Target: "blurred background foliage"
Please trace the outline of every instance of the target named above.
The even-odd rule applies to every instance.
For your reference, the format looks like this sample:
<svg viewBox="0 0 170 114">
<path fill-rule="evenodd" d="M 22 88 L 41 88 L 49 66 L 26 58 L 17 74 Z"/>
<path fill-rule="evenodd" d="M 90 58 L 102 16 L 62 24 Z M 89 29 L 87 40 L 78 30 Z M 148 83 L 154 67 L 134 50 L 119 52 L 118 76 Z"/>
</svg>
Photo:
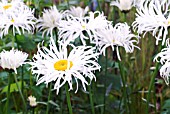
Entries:
<svg viewBox="0 0 170 114">
<path fill-rule="evenodd" d="M 112 51 L 109 47 L 107 51 L 108 57 L 106 62 L 106 57 L 102 56 L 99 59 L 99 63 L 102 67 L 101 72 L 96 72 L 96 76 L 97 80 L 96 82 L 93 81 L 90 86 L 92 91 L 95 109 L 96 114 L 140 114 L 144 114 L 147 106 L 147 97 L 151 78 L 154 73 L 156 74 L 156 79 L 152 88 L 151 94 L 151 98 L 149 102 L 149 112 L 152 113 L 170 114 L 170 91 L 169 87 L 165 85 L 164 81 L 160 77 L 158 72 L 155 73 L 155 69 L 156 63 L 153 62 L 153 58 L 159 51 L 159 46 L 155 46 L 155 38 L 152 37 L 150 33 L 145 35 L 145 38 L 141 38 L 138 45 L 141 49 L 135 49 L 134 53 L 128 54 L 122 49 L 120 49 L 121 61 L 119 62 L 116 56 L 116 52 L 112 52 Z M 27 113 L 45 114 L 46 110 L 49 92 L 49 87 L 47 87 L 43 84 L 36 86 L 36 79 L 32 75 L 28 65 L 24 65 L 18 69 L 18 73 L 17 78 L 25 81 L 20 81 L 19 84 L 26 100 L 31 95 L 35 96 L 37 100 L 38 104 L 36 107 L 30 107 L 28 100 L 27 103 Z M 113 25 L 119 22 L 127 22 L 130 26 L 135 18 L 136 9 L 132 8 L 129 12 L 122 12 L 116 7 L 110 6 L 110 0 L 69 0 L 69 6 L 80 6 L 84 8 L 89 5 L 91 11 L 100 10 L 98 11 L 103 11 L 108 20 L 113 21 Z M 7 100 L 6 94 L 8 86 L 8 76 L 11 76 L 11 86 L 10 91 L 11 95 L 10 100 L 10 110 L 11 114 L 18 114 L 22 113 L 23 109 L 23 105 L 17 88 L 13 76 L 14 75 L 11 71 L 0 68 L 0 114 L 4 114 L 5 106 L 6 98 Z M 46 36 L 42 38 L 42 33 L 36 31 L 34 35 L 30 34 L 17 35 L 15 38 L 15 42 L 14 46 L 23 51 L 27 52 L 29 55 L 29 59 L 31 59 L 33 55 L 37 50 L 37 43 L 44 41 L 44 45 L 48 45 L 49 41 L 49 37 Z M 70 91 L 71 97 L 71 101 L 74 114 L 91 114 L 91 109 L 88 90 L 85 93 L 80 84 L 79 90 L 76 94 L 72 91 Z M 56 95 L 56 91 L 52 89 L 52 96 L 49 102 L 49 110 L 48 114 L 68 114 L 68 110 L 66 98 L 65 88 L 61 88 L 59 95 Z M 48 8 L 54 4 L 56 5 L 59 10 L 64 10 L 68 9 L 68 4 L 66 0 L 25 0 L 25 3 L 31 7 L 31 8 L 35 8 L 35 15 L 37 18 L 41 15 L 44 8 Z M 7 35 L 4 39 L 0 39 L 0 52 L 4 49 L 10 49 L 12 46 L 12 38 L 13 36 Z M 124 96 L 124 92 L 119 64 L 122 66 L 123 72 L 125 79 L 126 94 Z M 107 75 L 106 72 L 106 67 L 107 65 Z"/>
</svg>

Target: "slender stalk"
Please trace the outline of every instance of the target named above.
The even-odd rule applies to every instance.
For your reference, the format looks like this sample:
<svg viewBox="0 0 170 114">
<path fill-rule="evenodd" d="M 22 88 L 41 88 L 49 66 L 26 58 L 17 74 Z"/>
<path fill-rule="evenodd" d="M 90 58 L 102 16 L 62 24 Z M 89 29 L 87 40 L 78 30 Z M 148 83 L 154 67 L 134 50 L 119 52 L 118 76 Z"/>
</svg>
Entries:
<svg viewBox="0 0 170 114">
<path fill-rule="evenodd" d="M 24 86 L 24 81 L 23 76 L 24 78 L 23 74 L 24 76 L 24 71 L 23 73 L 24 69 L 22 65 L 22 69 L 21 80 L 21 91 L 23 94 Z"/>
<path fill-rule="evenodd" d="M 124 75 L 124 71 L 120 61 L 119 60 L 119 65 L 120 75 L 122 80 L 123 86 L 123 93 L 124 103 L 126 108 L 126 112 L 127 110 L 129 113 L 129 108 L 127 102 L 127 95 L 126 84 Z"/>
<path fill-rule="evenodd" d="M 72 109 L 70 98 L 70 94 L 68 90 L 68 86 L 67 83 L 65 87 L 66 91 L 67 102 L 69 110 L 69 114 L 73 114 Z"/>
<path fill-rule="evenodd" d="M 33 82 L 32 75 L 31 71 L 28 73 L 30 73 L 29 77 L 30 81 L 29 79 L 30 83 L 30 85 L 32 89 Z M 30 51 L 29 56 L 32 57 L 32 53 Z"/>
<path fill-rule="evenodd" d="M 49 102 L 51 98 L 51 95 L 52 83 L 50 83 L 49 93 L 48 96 L 48 100 L 47 105 L 46 114 L 48 114 L 49 110 Z"/>
<path fill-rule="evenodd" d="M 14 106 L 17 113 L 18 112 L 18 108 L 16 103 L 16 99 L 14 95 L 12 95 L 12 98 L 14 102 Z"/>
<path fill-rule="evenodd" d="M 104 97 L 103 104 L 104 104 L 103 109 L 103 114 L 105 114 L 105 109 L 106 97 L 105 98 L 106 90 L 106 81 L 107 71 L 108 65 L 107 67 L 108 59 L 108 50 L 106 49 L 105 62 L 105 71 L 104 84 L 104 88 L 103 99 Z"/>
<path fill-rule="evenodd" d="M 151 78 L 151 80 L 149 86 L 149 88 L 147 96 L 147 103 L 146 110 L 146 114 L 149 114 L 149 104 L 151 93 L 151 91 L 154 85 L 156 75 L 157 75 L 159 68 L 158 69 L 159 65 L 159 64 L 157 61 L 156 66 L 155 72 L 154 70 L 152 77 Z M 158 50 L 158 52 L 162 49 L 162 45 L 161 45 Z M 155 97 L 154 96 L 154 98 L 155 98 Z M 156 106 L 155 105 L 155 107 L 156 107 Z"/>
<path fill-rule="evenodd" d="M 60 106 L 60 114 L 63 114 L 63 98 L 62 100 L 63 93 L 62 95 L 63 91 L 61 87 L 60 92 L 60 99 L 61 97 Z"/>
<path fill-rule="evenodd" d="M 6 114 L 9 114 L 10 112 L 9 104 L 10 94 L 10 76 L 8 76 L 8 86 L 7 97 L 6 108 L 7 106 L 6 110 Z"/>
<path fill-rule="evenodd" d="M 32 114 L 36 113 L 35 112 L 35 108 L 32 108 Z"/>
<path fill-rule="evenodd" d="M 95 112 L 93 100 L 93 94 L 91 88 L 91 86 L 88 86 L 89 91 L 89 95 L 91 108 L 92 114 L 95 114 Z"/>
<path fill-rule="evenodd" d="M 149 104 L 151 92 L 152 88 L 154 84 L 156 75 L 157 75 L 158 69 L 159 64 L 157 62 L 156 64 L 156 68 L 152 76 L 151 81 L 149 87 L 147 98 L 147 102 L 146 113 L 150 114 L 149 113 Z"/>
<path fill-rule="evenodd" d="M 26 103 L 24 97 L 18 84 L 17 78 L 15 72 L 14 74 L 14 78 L 19 92 L 24 105 L 24 110 L 26 110 Z"/>
<path fill-rule="evenodd" d="M 100 12 L 102 12 L 102 11 L 99 0 L 97 0 L 98 7 Z"/>
<path fill-rule="evenodd" d="M 66 0 L 67 2 L 68 10 L 70 8 L 69 1 L 70 0 Z"/>
</svg>

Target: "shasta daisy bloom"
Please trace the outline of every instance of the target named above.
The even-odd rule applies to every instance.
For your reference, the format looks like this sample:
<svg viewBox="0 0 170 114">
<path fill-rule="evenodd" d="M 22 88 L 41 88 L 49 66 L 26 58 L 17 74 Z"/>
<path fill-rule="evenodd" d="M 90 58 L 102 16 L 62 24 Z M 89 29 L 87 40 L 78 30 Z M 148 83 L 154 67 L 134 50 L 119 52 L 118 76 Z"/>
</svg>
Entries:
<svg viewBox="0 0 170 114">
<path fill-rule="evenodd" d="M 11 0 L 11 2 L 8 1 L 10 0 L 1 0 L 0 3 L 0 14 L 3 13 L 10 13 L 14 11 L 15 10 L 17 10 L 21 7 L 25 6 L 26 8 L 26 6 L 22 0 Z"/>
<path fill-rule="evenodd" d="M 13 49 L 9 50 L 11 51 L 5 51 L 5 50 L 0 53 L 0 65 L 3 69 L 7 68 L 8 69 L 13 69 L 17 75 L 17 71 L 16 69 L 20 66 L 26 62 L 23 62 L 27 59 L 28 55 L 27 53 L 17 50 Z"/>
<path fill-rule="evenodd" d="M 133 1 L 135 0 L 115 0 L 117 1 L 112 1 L 110 5 L 113 6 L 117 6 L 121 11 L 125 11 L 130 10 L 133 6 Z"/>
<path fill-rule="evenodd" d="M 55 7 L 57 6 L 52 6 L 54 7 L 50 7 L 50 9 L 44 9 L 44 11 L 42 17 L 39 17 L 38 21 L 37 19 L 37 29 L 38 27 L 39 31 L 43 31 L 43 37 L 46 32 L 46 35 L 50 35 L 49 34 L 52 36 L 53 34 L 52 33 L 54 28 L 58 28 L 59 21 L 62 19 L 63 15 L 61 12 L 59 12 L 57 8 Z"/>
<path fill-rule="evenodd" d="M 78 6 L 79 7 L 71 6 L 69 11 L 68 9 L 66 12 L 67 13 L 68 13 L 75 17 L 84 17 L 85 15 L 85 13 L 86 15 L 89 10 L 89 8 L 87 5 L 85 9 L 82 8 Z"/>
<path fill-rule="evenodd" d="M 61 20 L 59 24 L 59 40 L 62 41 L 69 43 L 70 42 L 75 40 L 76 38 L 80 37 L 80 41 L 81 40 L 83 45 L 86 45 L 86 41 L 84 40 L 90 39 L 90 42 L 93 43 L 94 43 L 95 39 L 99 38 L 98 37 L 98 33 L 97 30 L 102 29 L 108 26 L 108 25 L 112 23 L 108 21 L 104 15 L 104 14 L 97 11 L 93 12 L 89 12 L 89 16 L 81 17 L 75 17 L 71 15 L 67 15 L 66 18 L 66 20 Z M 87 35 L 84 34 L 87 33 Z"/>
<path fill-rule="evenodd" d="M 99 39 L 98 44 L 95 44 L 99 47 L 99 51 L 105 55 L 105 51 L 107 47 L 111 47 L 114 52 L 115 47 L 116 45 L 117 56 L 119 60 L 121 60 L 120 58 L 119 51 L 118 47 L 124 47 L 124 48 L 127 53 L 131 53 L 133 52 L 135 47 L 139 49 L 140 48 L 133 43 L 138 43 L 138 37 L 135 35 L 131 33 L 130 28 L 127 24 L 128 23 L 120 23 L 116 24 L 114 28 L 111 26 L 106 29 L 103 30 L 99 32 L 101 37 Z"/>
<path fill-rule="evenodd" d="M 161 39 L 162 41 L 162 45 L 164 45 L 166 38 L 166 37 L 168 33 L 168 28 L 170 25 L 170 15 L 168 11 L 168 2 L 162 2 L 161 4 L 160 0 L 152 0 L 150 1 L 148 0 L 143 3 L 143 5 L 139 8 L 141 9 L 137 9 L 136 18 L 132 25 L 133 25 L 134 29 L 137 30 L 138 34 L 140 34 L 144 33 L 144 35 L 148 32 L 152 32 L 152 35 L 156 37 L 156 45 L 158 45 L 158 43 Z"/>
<path fill-rule="evenodd" d="M 155 56 L 154 61 L 159 62 L 163 65 L 162 66 L 160 69 L 160 72 L 161 78 L 162 76 L 168 86 L 169 82 L 170 70 L 170 46 L 169 44 L 166 48 L 162 49 L 160 53 L 159 53 Z"/>
<path fill-rule="evenodd" d="M 32 33 L 34 28 L 36 18 L 34 16 L 34 10 L 29 9 L 31 8 L 25 7 L 23 6 L 22 8 L 21 6 L 19 10 L 15 10 L 14 12 L 9 15 L 7 14 L 3 14 L 0 20 L 1 20 L 2 23 L 0 24 L 1 34 L 0 32 L 1 36 L 7 35 L 10 29 L 10 27 L 11 29 L 12 27 L 13 35 L 15 35 L 17 30 L 17 33 L 21 35 L 21 33 L 24 33 L 25 31 L 25 29 L 28 33 Z"/>
<path fill-rule="evenodd" d="M 98 53 L 95 53 L 95 48 L 85 46 L 73 47 L 69 54 L 68 51 L 66 47 L 66 45 L 59 45 L 58 49 L 55 44 L 53 39 L 51 39 L 49 47 L 51 49 L 49 49 L 44 46 L 40 47 L 38 44 L 38 49 L 37 54 L 35 54 L 33 58 L 33 62 L 29 62 L 30 65 L 32 65 L 31 68 L 33 74 L 36 74 L 37 80 L 37 85 L 44 83 L 47 85 L 51 82 L 55 82 L 54 89 L 56 89 L 58 95 L 60 87 L 61 87 L 66 83 L 70 84 L 69 85 L 69 90 L 73 90 L 72 84 L 74 79 L 77 85 L 77 88 L 75 92 L 77 92 L 78 88 L 78 80 L 80 80 L 82 84 L 85 91 L 86 91 L 86 89 L 85 85 L 88 85 L 86 78 L 89 78 L 90 80 L 94 79 L 96 80 L 95 76 L 93 72 L 93 71 L 98 70 L 100 69 L 100 65 L 97 63 Z"/>
</svg>

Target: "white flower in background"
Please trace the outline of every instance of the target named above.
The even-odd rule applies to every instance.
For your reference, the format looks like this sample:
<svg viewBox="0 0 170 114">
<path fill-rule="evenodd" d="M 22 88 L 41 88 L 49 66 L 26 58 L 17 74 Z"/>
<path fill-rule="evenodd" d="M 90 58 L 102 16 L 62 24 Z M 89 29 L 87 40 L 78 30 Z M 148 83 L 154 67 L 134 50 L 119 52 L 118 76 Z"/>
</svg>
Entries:
<svg viewBox="0 0 170 114">
<path fill-rule="evenodd" d="M 138 34 L 140 34 L 144 33 L 144 35 L 148 32 L 152 32 L 152 35 L 155 36 L 156 40 L 156 45 L 158 45 L 158 43 L 161 39 L 162 41 L 162 45 L 164 45 L 166 38 L 166 37 L 168 33 L 168 28 L 170 25 L 170 15 L 168 11 L 168 2 L 162 2 L 161 4 L 160 0 L 154 0 L 148 1 L 148 0 L 139 8 L 141 9 L 137 9 L 136 18 L 132 25 L 133 26 L 136 31 L 137 29 Z"/>
<path fill-rule="evenodd" d="M 0 14 L 5 13 L 10 13 L 14 11 L 14 10 L 18 10 L 19 8 L 24 6 L 25 8 L 26 6 L 22 0 L 11 0 L 11 2 L 8 1 L 10 0 L 1 0 L 0 3 Z"/>
<path fill-rule="evenodd" d="M 71 6 L 69 11 L 68 9 L 66 12 L 67 13 L 68 13 L 75 17 L 84 17 L 85 15 L 85 13 L 86 15 L 89 10 L 89 8 L 87 5 L 84 10 L 83 8 L 82 8 L 78 6 L 79 7 Z"/>
<path fill-rule="evenodd" d="M 133 1 L 135 0 L 115 0 L 117 1 L 112 1 L 110 5 L 113 6 L 117 6 L 121 11 L 125 11 L 130 10 L 133 6 Z"/>
<path fill-rule="evenodd" d="M 40 31 L 44 30 L 43 31 L 43 37 L 46 32 L 46 35 L 49 35 L 49 33 L 52 37 L 53 33 L 53 29 L 55 28 L 59 28 L 58 27 L 59 22 L 63 16 L 64 15 L 60 12 L 58 10 L 56 7 L 57 6 L 52 6 L 54 7 L 50 7 L 50 9 L 44 9 L 44 11 L 42 17 L 40 17 L 37 21 L 37 27 L 39 30 Z"/>
<path fill-rule="evenodd" d="M 25 63 L 23 62 L 27 59 L 28 55 L 28 54 L 21 51 L 16 50 L 12 49 L 9 51 L 5 51 L 5 50 L 0 53 L 0 65 L 3 69 L 7 68 L 8 69 L 13 69 L 17 75 L 17 70 L 16 70 L 19 66 L 23 66 L 21 65 Z"/>
<path fill-rule="evenodd" d="M 99 51 L 105 55 L 105 51 L 107 47 L 111 47 L 114 52 L 115 47 L 116 45 L 117 56 L 119 60 L 121 60 L 120 57 L 118 47 L 124 47 L 124 48 L 127 53 L 131 53 L 133 52 L 135 47 L 139 49 L 139 47 L 135 46 L 134 42 L 135 43 L 138 43 L 138 37 L 135 35 L 131 33 L 130 28 L 127 24 L 128 23 L 120 23 L 116 24 L 114 28 L 111 26 L 108 28 L 99 32 L 101 37 L 102 38 L 99 38 L 98 44 L 95 44 L 99 47 Z"/>
<path fill-rule="evenodd" d="M 161 52 L 156 55 L 154 59 L 154 61 L 159 62 L 163 65 L 162 66 L 160 69 L 160 76 L 163 77 L 163 78 L 168 86 L 169 82 L 170 70 L 170 45 L 167 45 L 167 47 L 161 50 Z"/>
<path fill-rule="evenodd" d="M 30 106 L 35 107 L 37 105 L 36 98 L 35 97 L 31 95 L 31 96 L 28 97 L 28 99 Z"/>
<path fill-rule="evenodd" d="M 19 5 L 14 8 L 10 9 L 10 6 L 8 6 L 8 9 L 5 9 L 10 11 L 1 12 L 1 13 L 0 17 L 1 15 L 0 21 L 1 21 L 0 25 L 0 29 L 1 33 L 0 34 L 1 38 L 6 35 L 7 35 L 10 29 L 12 29 L 13 35 L 15 35 L 17 33 L 21 35 L 21 33 L 24 33 L 26 31 L 30 33 L 32 33 L 34 28 L 36 18 L 34 16 L 34 10 L 32 10 L 27 6 L 23 3 L 24 4 L 20 3 L 20 5 L 18 2 L 21 0 L 16 0 L 17 3 L 16 4 L 18 3 Z M 12 1 L 15 2 L 14 0 Z M 11 3 L 12 5 L 12 2 Z"/>
<path fill-rule="evenodd" d="M 75 17 L 71 15 L 67 15 L 66 18 L 66 20 L 61 20 L 59 26 L 59 38 L 60 42 L 61 40 L 65 42 L 66 43 L 68 43 L 75 40 L 76 38 L 80 37 L 80 39 L 83 45 L 86 45 L 86 41 L 84 40 L 90 39 L 90 42 L 93 44 L 96 38 L 97 40 L 98 34 L 97 30 L 106 28 L 111 22 L 108 21 L 104 15 L 104 14 L 97 11 L 93 12 L 89 12 L 89 16 L 83 17 Z"/>
<path fill-rule="evenodd" d="M 32 65 L 31 69 L 33 74 L 36 74 L 37 80 L 37 85 L 44 83 L 47 85 L 51 82 L 55 81 L 54 89 L 56 89 L 58 94 L 60 87 L 61 87 L 66 83 L 70 84 L 69 85 L 69 90 L 73 90 L 72 85 L 74 79 L 77 85 L 77 88 L 75 92 L 77 92 L 78 88 L 78 80 L 80 80 L 82 84 L 85 91 L 86 91 L 86 89 L 85 85 L 88 85 L 88 82 L 86 80 L 87 76 L 92 82 L 93 77 L 96 80 L 95 76 L 93 72 L 93 71 L 98 70 L 100 69 L 100 65 L 97 63 L 98 53 L 95 53 L 95 48 L 85 46 L 73 47 L 73 48 L 68 55 L 68 50 L 64 44 L 63 45 L 59 45 L 58 49 L 55 44 L 53 39 L 51 37 L 50 46 L 49 44 L 50 49 L 48 49 L 44 46 L 40 47 L 38 45 L 38 50 L 36 55 L 34 55 L 33 60 L 33 62 L 29 62 L 30 65 Z"/>
<path fill-rule="evenodd" d="M 134 3 L 133 3 L 136 8 L 140 9 L 140 8 L 146 0 L 134 0 Z"/>
</svg>

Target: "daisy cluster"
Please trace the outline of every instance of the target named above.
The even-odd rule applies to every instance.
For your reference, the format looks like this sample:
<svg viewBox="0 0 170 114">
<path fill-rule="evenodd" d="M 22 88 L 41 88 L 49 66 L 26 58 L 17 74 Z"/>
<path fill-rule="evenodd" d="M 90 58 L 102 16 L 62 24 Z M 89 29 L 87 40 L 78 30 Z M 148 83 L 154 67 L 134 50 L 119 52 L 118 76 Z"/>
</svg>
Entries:
<svg viewBox="0 0 170 114">
<path fill-rule="evenodd" d="M 162 46 L 166 45 L 166 48 L 162 49 L 160 53 L 159 53 L 155 56 L 154 61 L 159 62 L 163 65 L 162 66 L 160 69 L 160 73 L 161 77 L 163 77 L 167 85 L 169 84 L 170 68 L 170 46 L 168 36 L 168 30 L 170 26 L 170 14 L 169 10 L 170 4 L 170 0 L 147 0 L 140 2 L 140 7 L 137 8 L 136 18 L 134 22 L 132 24 L 133 28 L 137 31 L 138 35 L 144 34 L 142 35 L 145 36 L 145 34 L 149 32 L 150 33 L 156 38 L 156 45 L 158 45 L 160 41 L 162 44 Z"/>
<path fill-rule="evenodd" d="M 132 33 L 131 28 L 127 23 L 118 23 L 114 26 L 106 17 L 103 12 L 95 11 L 94 12 L 90 11 L 88 7 L 83 8 L 71 6 L 69 10 L 63 11 L 59 11 L 55 5 L 43 10 L 42 14 L 37 20 L 34 16 L 34 10 L 32 10 L 27 6 L 20 0 L 13 0 L 9 3 L 7 0 L 3 0 L 0 4 L 2 10 L 0 10 L 0 14 L 3 18 L 0 19 L 1 23 L 0 24 L 0 33 L 1 37 L 8 34 L 11 26 L 12 28 L 12 32 L 15 36 L 16 33 L 20 34 L 24 33 L 25 30 L 30 33 L 36 28 L 38 32 L 42 32 L 42 37 L 46 36 L 45 35 L 50 37 L 50 44 L 48 45 L 49 49 L 41 43 L 38 44 L 38 50 L 36 54 L 34 54 L 32 61 L 26 62 L 31 65 L 30 69 L 36 77 L 37 81 L 37 85 L 45 83 L 48 87 L 49 83 L 55 82 L 54 87 L 58 94 L 61 87 L 67 83 L 71 91 L 73 89 L 72 85 L 74 82 L 77 84 L 77 88 L 75 92 L 77 92 L 79 83 L 80 80 L 82 86 L 85 91 L 86 89 L 86 85 L 89 85 L 92 80 L 96 80 L 95 71 L 100 70 L 101 66 L 98 64 L 98 60 L 99 56 L 103 54 L 105 57 L 105 50 L 109 47 L 113 50 L 111 51 L 116 51 L 118 59 L 121 60 L 121 56 L 119 53 L 119 48 L 124 48 L 126 53 L 133 53 L 135 48 L 140 49 L 137 45 L 139 42 L 141 35 L 145 36 L 144 35 L 149 32 L 156 38 L 156 45 L 162 40 L 162 45 L 167 44 L 167 48 L 164 49 L 153 59 L 159 62 L 164 66 L 160 70 L 161 76 L 165 79 L 167 84 L 169 84 L 168 78 L 170 73 L 170 59 L 168 54 L 170 46 L 167 39 L 168 31 L 170 24 L 169 8 L 170 0 L 127 0 L 126 2 L 122 0 L 118 0 L 111 2 L 111 5 L 116 6 L 122 11 L 129 11 L 132 7 L 136 7 L 136 16 L 135 20 L 132 24 L 132 28 L 139 33 L 136 35 Z M 20 53 L 20 51 L 18 57 L 23 55 L 23 59 L 19 61 L 12 61 L 12 58 L 8 57 L 10 55 L 4 53 L 11 53 L 11 55 L 16 54 L 18 50 L 13 49 L 10 51 L 5 51 L 1 52 L 0 61 L 1 59 L 0 65 L 4 68 L 13 69 L 17 73 L 16 68 L 25 63 L 27 56 L 24 52 Z M 54 36 L 57 37 L 55 42 L 54 40 Z M 8 55 L 5 57 L 2 55 Z M 80 43 L 75 43 L 78 41 Z M 18 62 L 19 64 L 14 63 Z"/>
<path fill-rule="evenodd" d="M 42 32 L 42 36 L 46 35 L 51 37 L 49 47 L 49 49 L 44 46 L 40 46 L 39 43 L 37 54 L 34 54 L 33 61 L 29 63 L 31 66 L 32 73 L 36 75 L 37 79 L 37 85 L 44 83 L 47 85 L 52 82 L 55 81 L 54 89 L 56 89 L 58 94 L 60 88 L 67 82 L 71 91 L 73 89 L 72 84 L 74 80 L 77 84 L 77 88 L 75 92 L 77 92 L 78 88 L 78 80 L 80 80 L 83 86 L 83 89 L 86 90 L 86 86 L 84 86 L 89 84 L 86 79 L 89 78 L 91 83 L 92 79 L 97 80 L 94 73 L 96 70 L 100 70 L 101 66 L 98 63 L 98 57 L 103 53 L 105 56 L 105 51 L 107 47 L 111 47 L 114 52 L 116 47 L 118 59 L 121 60 L 120 57 L 118 47 L 124 47 L 127 53 L 132 53 L 135 47 L 138 48 L 135 44 L 139 43 L 138 42 L 139 38 L 131 32 L 130 27 L 125 23 L 118 23 L 113 28 L 112 21 L 107 20 L 107 19 L 102 12 L 97 11 L 93 12 L 87 10 L 89 10 L 88 6 L 84 9 L 80 7 L 76 7 L 72 6 L 69 10 L 63 11 L 59 11 L 56 6 L 53 6 L 49 9 L 45 9 L 42 14 L 37 21 L 37 29 Z M 54 31 L 58 31 L 58 34 L 55 36 L 58 36 L 58 45 L 57 47 L 53 39 Z M 75 46 L 75 42 L 77 39 L 81 42 L 79 46 Z M 88 46 L 89 43 L 95 46 Z"/>
</svg>

